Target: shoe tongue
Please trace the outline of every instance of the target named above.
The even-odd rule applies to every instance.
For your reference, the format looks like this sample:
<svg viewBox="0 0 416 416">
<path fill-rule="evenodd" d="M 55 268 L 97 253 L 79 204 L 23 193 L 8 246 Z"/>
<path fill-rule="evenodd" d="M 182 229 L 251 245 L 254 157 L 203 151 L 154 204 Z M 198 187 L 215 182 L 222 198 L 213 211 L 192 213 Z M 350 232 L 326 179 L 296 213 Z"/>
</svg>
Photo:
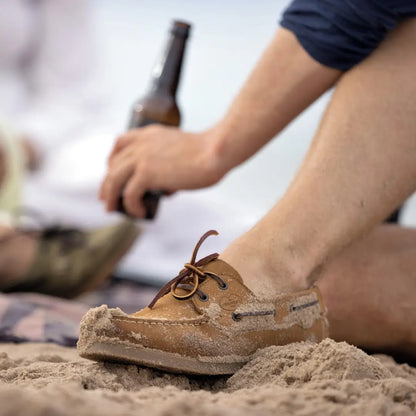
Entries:
<svg viewBox="0 0 416 416">
<path fill-rule="evenodd" d="M 226 262 L 220 259 L 214 259 L 207 264 L 201 267 L 201 270 L 205 272 L 211 272 L 221 277 L 226 277 L 232 278 L 242 283 L 243 283 L 242 279 L 237 271 L 230 265 Z"/>
</svg>

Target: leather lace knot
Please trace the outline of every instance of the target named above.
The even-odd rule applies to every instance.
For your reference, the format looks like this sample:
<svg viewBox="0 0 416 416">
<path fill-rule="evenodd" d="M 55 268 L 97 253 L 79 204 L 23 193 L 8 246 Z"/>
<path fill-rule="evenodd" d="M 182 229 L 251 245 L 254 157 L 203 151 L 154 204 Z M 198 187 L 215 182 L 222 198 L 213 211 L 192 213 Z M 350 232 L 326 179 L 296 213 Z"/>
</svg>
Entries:
<svg viewBox="0 0 416 416">
<path fill-rule="evenodd" d="M 218 284 L 221 289 L 225 289 L 228 285 L 217 275 L 209 271 L 203 271 L 201 268 L 213 260 L 217 259 L 219 255 L 218 253 L 214 253 L 196 261 L 197 254 L 203 242 L 211 235 L 218 235 L 218 232 L 214 230 L 210 230 L 203 235 L 195 246 L 191 259 L 189 263 L 185 263 L 184 268 L 176 277 L 163 286 L 151 302 L 148 307 L 152 308 L 157 301 L 162 297 L 171 292 L 174 297 L 179 300 L 183 300 L 191 298 L 193 295 L 197 294 L 202 301 L 207 300 L 208 296 L 199 289 L 199 284 L 209 277 L 210 277 L 217 281 Z M 179 293 L 177 289 L 182 289 L 182 293 Z"/>
</svg>

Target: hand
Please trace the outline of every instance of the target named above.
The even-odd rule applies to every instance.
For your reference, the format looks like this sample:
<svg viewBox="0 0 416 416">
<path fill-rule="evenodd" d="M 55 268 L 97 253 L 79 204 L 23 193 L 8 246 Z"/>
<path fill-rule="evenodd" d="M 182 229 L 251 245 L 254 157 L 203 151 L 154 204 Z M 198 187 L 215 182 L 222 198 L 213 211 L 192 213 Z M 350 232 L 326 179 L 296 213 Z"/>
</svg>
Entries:
<svg viewBox="0 0 416 416">
<path fill-rule="evenodd" d="M 119 195 L 123 194 L 124 207 L 129 214 L 138 217 L 145 217 L 145 209 L 142 202 L 142 195 L 148 190 L 162 190 L 169 194 L 181 189 L 194 189 L 206 187 L 215 184 L 224 176 L 225 171 L 221 170 L 214 149 L 215 138 L 212 131 L 201 133 L 187 133 L 176 128 L 157 125 L 153 125 L 131 130 L 118 138 L 108 160 L 108 170 L 100 190 L 100 197 L 104 202 L 108 211 L 116 211 Z"/>
</svg>

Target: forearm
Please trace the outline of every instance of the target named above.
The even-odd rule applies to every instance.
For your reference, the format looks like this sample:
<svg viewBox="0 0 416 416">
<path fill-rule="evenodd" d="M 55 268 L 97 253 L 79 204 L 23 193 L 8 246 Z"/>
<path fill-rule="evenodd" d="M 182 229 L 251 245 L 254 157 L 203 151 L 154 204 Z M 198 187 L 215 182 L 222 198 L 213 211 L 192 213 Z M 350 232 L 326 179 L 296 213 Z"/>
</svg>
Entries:
<svg viewBox="0 0 416 416">
<path fill-rule="evenodd" d="M 215 139 L 214 150 L 224 170 L 228 170 L 241 163 L 252 155 L 277 134 L 299 114 L 334 84 L 343 72 L 321 65 L 310 57 L 291 32 L 285 29 L 279 29 L 250 76 L 230 107 L 224 118 L 212 129 Z"/>
<path fill-rule="evenodd" d="M 109 158 L 109 167 L 99 195 L 105 202 L 108 210 L 116 209 L 119 196 L 122 191 L 124 204 L 129 213 L 138 217 L 144 216 L 144 209 L 141 198 L 147 189 L 161 189 L 170 192 L 182 189 L 195 189 L 210 186 L 217 182 L 231 169 L 246 160 L 280 131 L 305 108 L 331 86 L 341 76 L 341 71 L 322 66 L 311 58 L 303 49 L 291 32 L 281 28 L 277 33 L 253 72 L 223 119 L 209 130 L 199 133 L 188 133 L 175 128 L 160 126 L 148 126 L 144 128 L 129 131 L 118 139 Z"/>
</svg>

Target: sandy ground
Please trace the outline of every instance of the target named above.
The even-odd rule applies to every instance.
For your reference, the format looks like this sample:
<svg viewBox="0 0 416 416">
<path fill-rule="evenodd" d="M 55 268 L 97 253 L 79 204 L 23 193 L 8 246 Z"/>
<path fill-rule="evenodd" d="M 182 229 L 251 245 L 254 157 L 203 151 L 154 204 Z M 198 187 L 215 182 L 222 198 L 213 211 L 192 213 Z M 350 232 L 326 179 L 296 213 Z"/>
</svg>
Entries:
<svg viewBox="0 0 416 416">
<path fill-rule="evenodd" d="M 358 349 L 347 344 L 325 340 L 319 344 L 299 343 L 281 347 L 272 347 L 259 351 L 250 362 L 232 377 L 225 378 L 189 377 L 164 373 L 134 366 L 97 363 L 80 358 L 75 350 L 50 344 L 0 344 L 0 416 L 39 415 L 45 416 L 54 415 L 139 415 L 153 416 L 196 415 L 201 416 L 227 415 L 384 415 L 416 415 L 416 368 L 397 364 L 388 356 L 370 356 Z"/>
</svg>

